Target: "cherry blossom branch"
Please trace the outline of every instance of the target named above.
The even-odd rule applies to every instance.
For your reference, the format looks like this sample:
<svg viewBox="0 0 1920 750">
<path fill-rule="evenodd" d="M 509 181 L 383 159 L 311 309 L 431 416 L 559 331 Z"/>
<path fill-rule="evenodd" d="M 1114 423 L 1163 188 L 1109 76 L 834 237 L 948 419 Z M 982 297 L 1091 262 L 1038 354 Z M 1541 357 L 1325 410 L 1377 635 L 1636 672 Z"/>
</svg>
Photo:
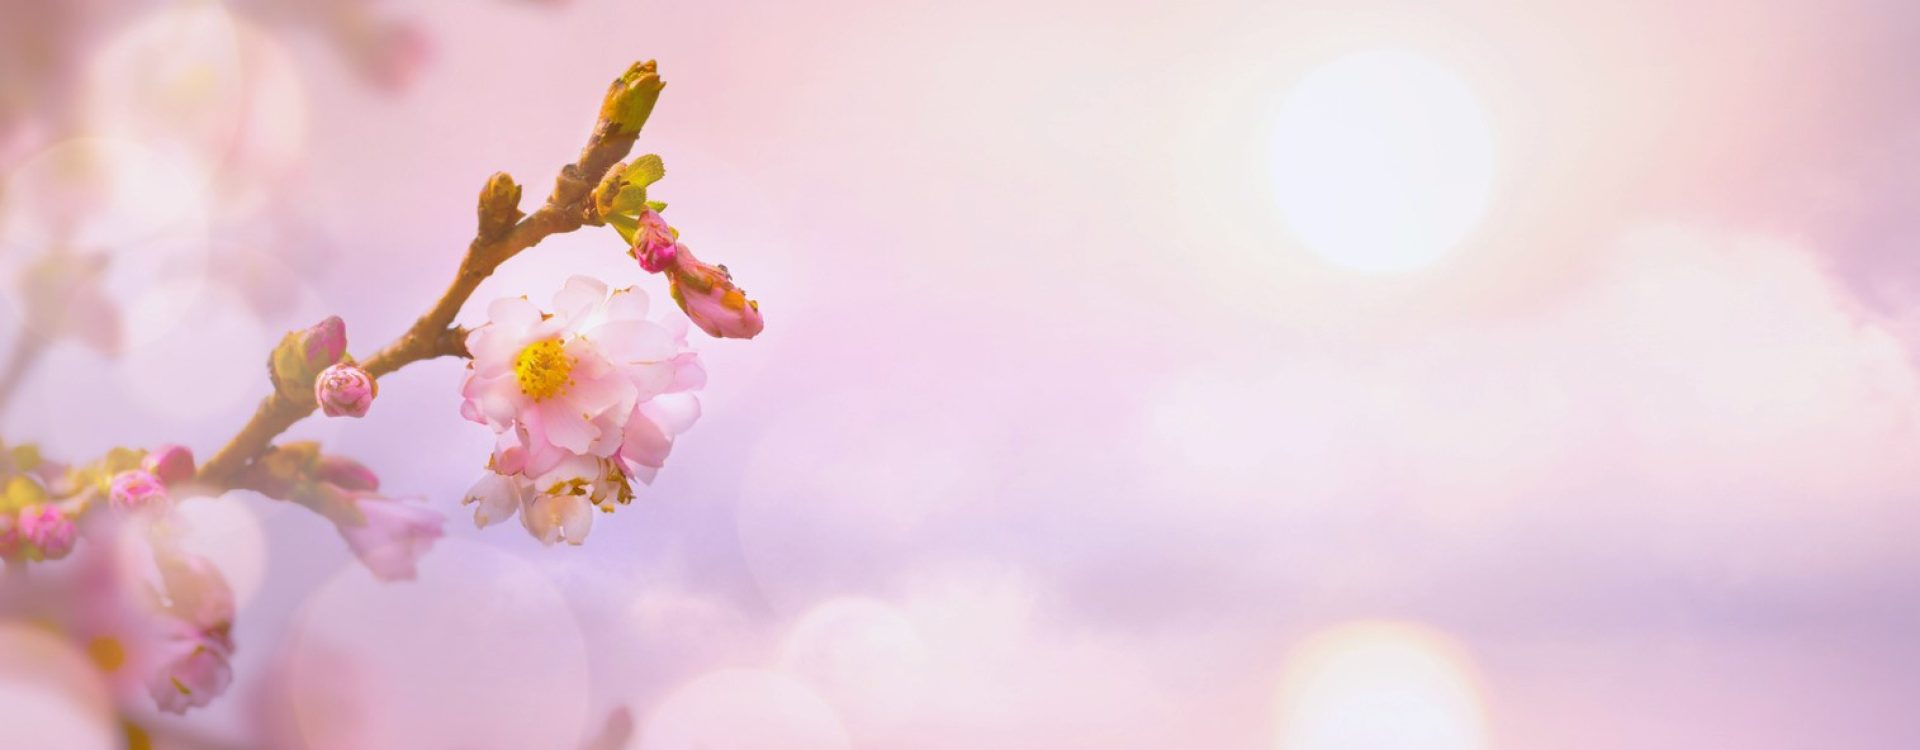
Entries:
<svg viewBox="0 0 1920 750">
<path fill-rule="evenodd" d="M 551 236 L 602 223 L 593 198 L 594 188 L 630 151 L 663 86 L 653 60 L 633 65 L 609 90 L 597 124 L 578 161 L 563 167 L 545 204 L 522 218 L 518 206 L 521 189 L 504 173 L 495 173 L 481 193 L 479 228 L 446 292 L 402 335 L 362 363 L 365 371 L 376 378 L 415 362 L 445 356 L 468 356 L 462 331 L 451 323 L 479 285 L 507 260 Z M 228 486 L 242 469 L 268 451 L 273 439 L 317 409 L 316 405 L 277 390 L 263 399 L 248 423 L 199 470 L 198 481 L 215 486 Z"/>
</svg>

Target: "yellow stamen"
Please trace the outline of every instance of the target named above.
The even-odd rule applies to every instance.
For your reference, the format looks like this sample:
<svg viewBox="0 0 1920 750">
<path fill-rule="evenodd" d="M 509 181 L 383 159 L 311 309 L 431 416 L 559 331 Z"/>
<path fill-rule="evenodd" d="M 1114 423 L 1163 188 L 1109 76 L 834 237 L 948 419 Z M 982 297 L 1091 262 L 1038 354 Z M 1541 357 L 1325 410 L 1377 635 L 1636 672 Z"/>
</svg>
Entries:
<svg viewBox="0 0 1920 750">
<path fill-rule="evenodd" d="M 558 339 L 548 339 L 527 346 L 516 356 L 514 366 L 517 381 L 523 393 L 537 402 L 563 393 L 572 384 L 571 373 L 575 360 L 565 354 L 563 346 Z"/>
</svg>

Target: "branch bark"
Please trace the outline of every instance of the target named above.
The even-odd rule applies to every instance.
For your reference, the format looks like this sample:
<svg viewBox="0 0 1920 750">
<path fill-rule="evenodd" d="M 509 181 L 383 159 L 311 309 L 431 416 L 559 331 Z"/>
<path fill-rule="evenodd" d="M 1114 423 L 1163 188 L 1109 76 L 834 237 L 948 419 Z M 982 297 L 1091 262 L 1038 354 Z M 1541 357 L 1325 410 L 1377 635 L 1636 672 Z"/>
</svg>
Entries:
<svg viewBox="0 0 1920 750">
<path fill-rule="evenodd" d="M 492 178 L 482 193 L 479 227 L 450 285 L 433 306 L 399 337 L 360 364 L 375 379 L 415 362 L 445 356 L 467 356 L 464 331 L 451 323 L 478 286 L 503 263 L 550 236 L 601 223 L 592 198 L 593 189 L 611 168 L 629 153 L 661 87 L 652 61 L 636 65 L 612 85 L 594 131 L 578 160 L 562 168 L 544 205 L 519 219 L 517 203 L 490 199 L 503 176 Z M 261 401 L 253 416 L 231 440 L 200 467 L 198 482 L 226 488 L 240 471 L 270 448 L 273 439 L 314 411 L 316 407 L 291 400 L 276 390 Z M 636 98 L 645 99 L 643 108 L 632 105 Z"/>
</svg>

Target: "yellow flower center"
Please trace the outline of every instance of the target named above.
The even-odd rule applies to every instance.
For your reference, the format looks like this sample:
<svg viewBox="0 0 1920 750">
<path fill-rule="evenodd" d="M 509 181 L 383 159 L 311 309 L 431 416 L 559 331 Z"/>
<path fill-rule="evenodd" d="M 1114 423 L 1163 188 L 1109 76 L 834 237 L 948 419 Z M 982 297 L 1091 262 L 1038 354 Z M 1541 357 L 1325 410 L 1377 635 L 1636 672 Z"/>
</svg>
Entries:
<svg viewBox="0 0 1920 750">
<path fill-rule="evenodd" d="M 572 384 L 571 375 L 575 360 L 565 354 L 562 343 L 556 339 L 548 339 L 527 346 L 515 357 L 514 368 L 517 381 L 523 393 L 537 402 L 562 393 Z"/>
</svg>

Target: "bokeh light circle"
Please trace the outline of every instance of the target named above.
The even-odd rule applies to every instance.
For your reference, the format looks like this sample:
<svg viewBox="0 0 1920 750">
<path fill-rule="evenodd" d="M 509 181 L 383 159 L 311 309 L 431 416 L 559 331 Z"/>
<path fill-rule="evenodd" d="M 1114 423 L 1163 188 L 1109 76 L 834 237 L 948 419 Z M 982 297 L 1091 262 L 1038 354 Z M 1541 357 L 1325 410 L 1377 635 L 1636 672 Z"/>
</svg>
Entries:
<svg viewBox="0 0 1920 750">
<path fill-rule="evenodd" d="M 122 386 L 142 408 L 160 416 L 184 420 L 203 419 L 242 407 L 259 396 L 263 357 L 275 341 L 235 292 L 222 285 L 186 279 L 158 284 L 136 298 L 126 311 L 127 340 L 133 342 L 116 365 Z"/>
<path fill-rule="evenodd" d="M 117 264 L 129 265 L 146 279 L 184 266 L 198 270 L 205 250 L 208 206 L 205 167 L 128 138 L 85 136 L 63 140 L 33 154 L 7 176 L 6 200 L 0 203 L 0 247 L 19 264 L 57 246 L 113 254 Z"/>
<path fill-rule="evenodd" d="M 1369 272 L 1409 271 L 1433 264 L 1467 236 L 1487 209 L 1493 180 L 1493 137 L 1484 110 L 1466 83 L 1449 70 L 1408 52 L 1384 50 L 1357 53 L 1329 62 L 1305 75 L 1281 104 L 1272 136 L 1272 162 L 1276 197 L 1286 224 L 1310 250 L 1338 266 Z"/>
<path fill-rule="evenodd" d="M 910 719 L 925 694 L 929 657 L 928 648 L 914 624 L 900 609 L 881 601 L 857 597 L 843 597 L 826 601 L 805 613 L 792 628 L 781 651 L 781 667 L 817 687 L 842 710 L 855 734 L 863 738 L 882 736 Z"/>
<path fill-rule="evenodd" d="M 286 686 L 301 735 L 316 750 L 375 747 L 521 748 L 567 746 L 583 735 L 587 725 L 589 675 L 585 640 L 563 595 L 535 565 L 482 544 L 446 537 L 421 559 L 418 581 L 381 583 L 355 560 L 315 592 L 300 610 L 291 639 Z"/>
<path fill-rule="evenodd" d="M 765 670 L 727 669 L 706 674 L 677 689 L 645 718 L 638 750 L 850 750 L 852 744 L 834 709 L 812 689 L 793 677 Z"/>
<path fill-rule="evenodd" d="M 1279 750 L 1483 750 L 1488 746 L 1486 720 L 1476 679 L 1466 652 L 1450 638 L 1426 626 L 1408 623 L 1365 621 L 1338 626 L 1310 637 L 1289 654 L 1279 700 Z"/>
<path fill-rule="evenodd" d="M 0 621 L 0 748 L 70 748 L 74 750 L 104 750 L 120 746 L 109 693 L 98 671 L 83 653 L 63 639 L 39 627 L 18 622 Z"/>
</svg>

